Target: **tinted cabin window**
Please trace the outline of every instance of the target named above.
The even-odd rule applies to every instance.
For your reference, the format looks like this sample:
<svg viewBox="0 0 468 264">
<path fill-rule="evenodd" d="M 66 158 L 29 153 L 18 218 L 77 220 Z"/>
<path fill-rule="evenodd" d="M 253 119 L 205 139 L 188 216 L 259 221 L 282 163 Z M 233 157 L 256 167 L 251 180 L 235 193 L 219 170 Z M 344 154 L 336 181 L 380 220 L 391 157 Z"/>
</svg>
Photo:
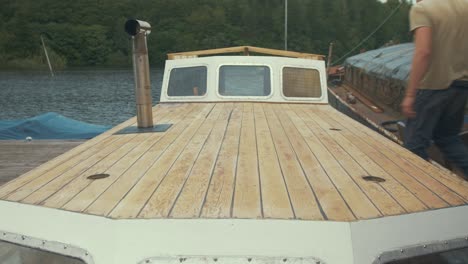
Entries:
<svg viewBox="0 0 468 264">
<path fill-rule="evenodd" d="M 223 96 L 268 96 L 271 92 L 271 84 L 270 71 L 269 67 L 263 66 L 220 66 L 219 87 L 219 94 Z"/>
<path fill-rule="evenodd" d="M 14 244 L 7 242 L 0 241 L 0 263 L 25 264 L 35 264 L 39 263 L 56 264 L 85 264 L 82 260 L 77 259 L 37 249 L 34 249 Z"/>
<path fill-rule="evenodd" d="M 206 94 L 207 84 L 207 68 L 203 66 L 196 66 L 198 67 L 175 68 L 171 70 L 170 75 L 168 90 L 168 96 L 202 96 Z"/>
<path fill-rule="evenodd" d="M 463 264 L 468 263 L 468 248 L 464 248 L 462 249 L 454 250 L 438 253 L 420 256 L 410 258 L 406 259 L 388 262 L 385 264 Z"/>
<path fill-rule="evenodd" d="M 318 98 L 322 96 L 321 88 L 320 75 L 318 70 L 312 69 L 297 68 L 289 67 L 285 67 L 283 70 L 283 94 L 287 97 L 314 98 Z"/>
</svg>

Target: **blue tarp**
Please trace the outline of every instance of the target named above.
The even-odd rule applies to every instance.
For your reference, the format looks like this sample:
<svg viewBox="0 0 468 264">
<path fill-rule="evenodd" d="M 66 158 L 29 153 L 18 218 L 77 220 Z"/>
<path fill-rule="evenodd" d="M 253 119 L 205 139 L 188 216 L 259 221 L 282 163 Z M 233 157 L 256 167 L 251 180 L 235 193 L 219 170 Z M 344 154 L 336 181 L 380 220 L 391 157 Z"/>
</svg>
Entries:
<svg viewBox="0 0 468 264">
<path fill-rule="evenodd" d="M 409 75 L 414 49 L 414 43 L 404 43 L 406 44 L 401 44 L 378 49 L 359 54 L 349 58 L 345 62 L 345 66 L 350 66 L 362 69 L 366 74 L 373 75 L 382 79 L 393 79 L 407 82 Z"/>
<path fill-rule="evenodd" d="M 17 120 L 0 120 L 0 140 L 20 140 L 29 137 L 33 139 L 87 139 L 92 138 L 111 128 L 108 126 L 95 125 L 70 119 L 56 113 L 50 112 L 32 118 Z"/>
</svg>

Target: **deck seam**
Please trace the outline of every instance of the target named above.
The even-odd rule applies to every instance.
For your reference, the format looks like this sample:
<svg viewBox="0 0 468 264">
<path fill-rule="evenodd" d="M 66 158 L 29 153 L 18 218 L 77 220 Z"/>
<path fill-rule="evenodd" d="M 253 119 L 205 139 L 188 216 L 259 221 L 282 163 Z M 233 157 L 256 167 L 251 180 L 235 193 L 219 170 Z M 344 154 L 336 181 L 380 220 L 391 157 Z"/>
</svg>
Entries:
<svg viewBox="0 0 468 264">
<path fill-rule="evenodd" d="M 184 151 L 186 147 L 197 133 L 201 126 L 206 122 L 207 118 L 206 114 L 204 118 L 204 119 L 196 129 L 192 135 L 184 146 L 184 147 L 178 154 L 176 159 L 175 159 L 167 170 L 163 177 L 162 177 L 157 185 L 154 189 L 151 194 L 137 213 L 135 218 L 138 218 L 139 216 L 147 205 L 166 177 L 167 175 L 171 170 Z M 210 113 L 217 104 L 215 102 L 209 112 Z"/>
<path fill-rule="evenodd" d="M 15 189 L 4 196 L 1 197 L 1 199 L 8 199 L 8 197 L 17 191 L 33 181 L 38 179 L 44 176 L 45 174 L 61 165 L 62 164 L 57 164 L 59 165 L 55 165 L 45 172 L 42 173 L 38 176 L 34 177 L 34 178 Z M 62 175 L 62 174 L 66 172 L 64 171 L 35 190 L 20 200 L 23 200 L 30 196 L 31 194 L 40 189 L 44 186 L 48 184 L 56 178 Z M 101 143 L 105 140 L 110 138 L 109 137 L 107 138 L 102 140 L 79 153 L 71 157 L 73 158 L 79 155 L 93 147 L 94 147 L 100 143 Z M 108 142 L 110 144 L 119 139 L 115 138 Z M 73 168 L 82 162 L 83 161 L 81 161 L 72 166 L 71 168 Z M 25 174 L 16 179 L 20 180 L 23 176 L 27 177 L 26 174 Z M 8 182 L 8 184 L 12 183 L 14 182 Z M 1 187 L 5 187 L 8 185 L 5 185 Z M 34 169 L 29 172 L 33 172 Z M 59 155 L 57 158 L 60 157 Z M 40 168 L 35 168 L 38 169 Z"/>
<path fill-rule="evenodd" d="M 224 141 L 226 138 L 226 133 L 227 135 L 229 125 L 231 121 L 232 114 L 234 110 L 234 104 L 231 110 L 225 127 L 224 134 L 222 138 L 221 143 L 219 147 L 218 152 L 217 154 L 210 173 L 210 177 L 208 182 L 204 197 L 201 204 L 199 211 L 198 217 L 200 218 L 203 212 L 203 209 L 206 202 L 207 197 L 211 184 L 216 165 L 218 163 L 219 155 L 221 151 Z"/>
<path fill-rule="evenodd" d="M 68 172 L 64 171 L 49 181 L 32 192 L 25 197 L 20 200 L 23 201 L 38 191 L 42 189 L 49 184 L 57 179 L 61 176 Z M 45 198 L 39 201 L 34 202 L 34 204 L 42 204 L 42 203 L 68 184 L 76 178 L 72 178 L 57 190 L 52 193 Z M 97 161 L 93 163 L 92 163 L 91 167 L 90 167 L 86 169 L 81 173 L 83 173 L 103 159 L 112 154 L 112 152 L 109 152 L 109 153 Z M 88 157 L 88 158 L 81 161 L 72 166 L 70 169 L 72 169 L 86 161 L 91 157 Z M 124 139 L 126 139 L 123 137 L 116 137 L 116 139 L 111 141 L 110 143 L 114 143 L 119 140 Z M 127 142 L 131 140 L 134 137 L 130 137 Z M 98 153 L 93 154 L 94 155 Z"/>
<path fill-rule="evenodd" d="M 111 155 L 116 151 L 122 148 L 128 144 L 130 144 L 133 139 L 139 135 L 132 136 L 129 140 L 119 147 L 111 152 L 107 155 L 98 161 L 96 162 L 84 171 L 77 175 L 76 175 L 71 179 L 66 184 L 62 186 L 57 190 L 46 198 L 42 200 L 39 204 L 43 204 L 49 199 L 62 190 L 70 184 L 75 181 L 79 180 L 81 175 L 86 174 L 87 171 L 91 169 L 97 164 L 104 159 Z M 113 162 L 111 166 L 113 166 L 120 158 L 119 159 Z M 60 207 L 61 209 L 64 204 L 63 204 Z"/>
<path fill-rule="evenodd" d="M 219 114 L 218 112 L 218 116 L 214 121 L 214 123 L 209 132 L 196 156 L 189 170 L 186 175 L 185 179 L 177 194 L 171 207 L 168 212 L 167 216 L 168 218 L 171 214 L 187 182 L 191 175 L 196 162 L 197 162 L 208 140 L 212 134 L 217 122 L 221 115 L 225 107 L 223 104 L 222 109 Z M 219 154 L 219 150 L 222 144 L 222 140 L 217 153 Z M 212 170 L 213 172 L 214 168 L 215 163 L 213 163 L 213 167 Z M 216 159 L 217 161 L 217 157 L 216 155 Z M 221 104 L 216 104 L 219 105 Z M 224 140 L 224 135 L 223 138 Z"/>
<path fill-rule="evenodd" d="M 280 118 L 277 115 L 277 111 L 273 110 L 278 119 L 278 121 L 285 132 L 286 138 L 294 154 L 307 182 L 317 204 L 319 210 L 324 220 L 328 220 L 328 217 L 323 208 L 320 202 L 314 189 L 311 184 L 309 179 L 308 179 L 306 171 L 304 170 L 302 162 L 301 162 L 296 150 L 290 141 L 290 137 L 284 128 L 284 125 Z M 297 128 L 287 114 L 286 116 L 291 122 L 297 130 Z M 311 154 L 315 156 L 314 152 Z M 283 170 L 281 166 L 280 165 L 281 170 Z M 294 213 L 294 209 L 292 206 L 293 211 Z M 288 192 L 288 197 L 289 195 L 289 190 Z M 283 180 L 284 178 L 284 174 L 283 176 Z M 320 166 L 322 167 L 321 163 Z"/>
<path fill-rule="evenodd" d="M 340 192 L 332 178 L 330 177 L 328 172 L 327 170 L 320 161 L 321 160 L 317 158 L 318 161 L 320 165 L 329 178 L 334 187 L 337 191 L 337 192 L 340 196 L 349 210 L 356 220 L 359 219 L 355 213 L 352 209 L 348 202 L 344 197 L 342 193 Z M 323 144 L 317 135 L 315 135 L 308 125 L 307 124 L 307 123 L 301 116 L 297 115 L 297 111 L 300 109 L 290 109 L 295 112 L 295 113 L 304 123 L 322 145 L 324 145 Z M 315 154 L 311 149 L 311 151 L 315 156 Z M 328 149 L 325 148 L 327 151 L 328 153 Z M 309 149 L 311 148 L 308 145 Z M 348 173 L 345 170 L 346 174 Z M 341 168 L 341 164 L 339 164 L 340 166 Z"/>
<path fill-rule="evenodd" d="M 235 195 L 236 191 L 237 177 L 239 161 L 239 157 L 241 141 L 241 135 L 243 124 L 243 118 L 245 105 L 243 103 L 242 106 L 242 111 L 240 111 L 240 120 L 239 135 L 238 146 L 236 163 L 234 177 L 233 185 L 233 189 L 231 201 L 230 214 L 231 219 L 233 216 L 234 211 L 234 207 Z"/>
<path fill-rule="evenodd" d="M 410 172 L 397 163 L 390 157 L 386 154 L 379 150 L 378 151 L 379 153 L 385 157 L 392 163 L 397 167 L 401 169 L 406 175 L 412 178 L 428 191 L 433 194 L 437 197 L 447 205 L 452 205 L 452 204 L 444 199 L 437 193 L 422 182 Z M 424 172 L 419 166 L 415 164 L 415 169 L 438 182 L 434 177 Z M 373 147 L 369 143 L 365 141 L 355 133 L 353 132 L 354 135 L 363 142 L 370 147 Z M 415 195 L 415 197 L 419 199 L 424 205 L 430 209 L 438 209 L 436 208 L 430 207 L 428 204 Z M 394 154 L 394 155 L 399 156 L 399 154 L 392 150 L 388 148 L 387 147 L 388 150 Z M 405 187 L 409 192 L 415 194 L 399 181 L 400 185 L 401 185 Z M 404 160 L 410 164 L 413 164 L 405 158 Z M 387 170 L 382 168 L 385 172 L 389 173 Z M 372 139 L 373 142 L 376 139 Z M 450 191 L 451 189 L 447 187 Z M 353 127 L 355 127 L 354 124 Z"/>
<path fill-rule="evenodd" d="M 99 141 L 97 137 L 104 136 L 104 134 L 102 134 L 76 147 L 77 148 L 83 147 L 83 150 L 69 157 L 68 156 L 68 160 L 72 159 L 86 151 L 90 148 L 97 145 L 103 141 L 111 137 L 114 134 L 109 134 L 104 137 Z M 34 171 L 39 170 L 48 166 L 52 163 L 56 162 L 64 155 L 59 155 L 53 159 L 22 175 L 18 178 L 14 180 L 8 182 L 8 185 L 21 180 L 30 175 L 34 173 Z M 59 164 L 51 165 L 51 167 L 43 172 L 37 176 L 32 178 L 13 190 L 1 196 L 2 199 L 7 197 L 22 187 L 31 182 L 42 176 L 55 168 L 61 164 L 60 162 Z M 5 187 L 6 189 L 7 185 L 6 184 L 0 187 L 0 191 Z M 69 151 L 72 151 L 76 148 L 74 148 Z M 107 131 L 103 133 L 110 133 Z M 87 146 L 88 143 L 91 146 Z M 127 122 L 131 120 L 125 121 Z"/>
<path fill-rule="evenodd" d="M 254 110 L 254 104 L 252 104 L 252 115 L 254 127 L 255 144 L 256 148 L 257 164 L 257 170 L 259 185 L 260 205 L 261 213 L 261 217 L 264 218 L 264 210 L 263 201 L 262 188 L 262 184 L 260 172 L 260 164 L 259 151 L 258 144 L 257 133 L 256 120 Z"/>
<path fill-rule="evenodd" d="M 154 165 L 155 163 L 159 161 L 161 157 L 163 157 L 164 154 L 167 150 L 169 148 L 176 142 L 179 137 L 183 135 L 187 128 L 191 126 L 197 119 L 193 118 L 191 122 L 177 135 L 175 139 L 170 142 L 166 147 L 159 155 L 156 159 L 154 159 L 150 166 L 144 171 L 132 187 L 128 189 L 124 196 L 119 200 L 107 214 L 108 218 L 120 204 L 128 195 L 138 184 L 144 177 L 147 173 Z M 140 210 L 141 211 L 144 207 L 146 204 L 146 202 Z M 203 111 L 203 108 L 201 108 L 200 111 Z M 189 141 L 187 141 L 188 145 Z"/>
<path fill-rule="evenodd" d="M 167 134 L 165 132 L 165 134 L 161 136 L 148 147 L 133 163 L 129 165 L 127 169 L 126 169 L 111 183 L 91 202 L 80 212 L 84 212 L 93 204 L 112 186 L 116 182 L 131 168 L 144 156 L 150 151 L 150 149 L 163 139 Z M 189 111 L 194 109 L 194 108 L 191 104 L 191 107 L 189 107 L 181 114 L 183 115 L 177 115 L 177 114 L 168 118 L 168 121 L 173 120 L 179 118 L 182 119 L 173 126 L 176 126 L 182 124 L 183 119 L 191 112 Z M 139 144 L 138 146 L 145 143 L 148 139 Z M 171 130 L 167 131 L 171 133 Z"/>
<path fill-rule="evenodd" d="M 126 152 L 125 153 L 122 157 L 119 158 L 109 166 L 108 165 L 106 169 L 103 169 L 104 173 L 107 173 L 113 166 L 126 157 L 126 155 L 139 146 L 144 143 L 151 137 L 149 135 L 144 139 L 141 140 L 143 141 L 134 146 Z M 59 207 L 62 208 L 63 208 L 69 203 L 78 195 L 84 191 L 88 186 L 92 184 L 92 181 L 89 181 L 83 188 L 64 203 Z M 79 180 L 80 176 L 84 174 L 86 174 L 86 172 L 83 172 L 74 179 L 75 180 Z M 132 142 L 130 141 L 125 144 L 121 146 L 123 147 L 128 144 Z M 94 166 L 93 164 L 93 166 L 88 169 L 92 169 Z M 64 188 L 65 186 L 61 187 Z"/>
<path fill-rule="evenodd" d="M 352 154 L 348 151 L 346 147 L 341 144 L 338 140 L 333 138 L 330 134 L 334 132 L 327 131 L 324 127 L 320 126 L 325 133 L 329 135 L 332 140 L 336 143 L 336 145 L 340 147 L 355 164 L 359 168 L 363 171 L 370 175 L 372 174 L 363 166 L 362 166 L 360 162 L 354 158 Z M 383 216 L 387 215 L 381 211 L 381 210 L 372 200 L 357 181 L 352 176 L 352 179 L 355 183 L 371 202 Z M 385 191 L 394 202 L 398 205 L 406 212 L 408 212 L 383 186 L 379 183 L 377 184 L 381 190 Z M 378 167 L 388 175 L 392 177 L 388 172 L 379 165 L 375 160 L 371 158 L 365 153 L 363 154 L 370 158 L 375 164 Z M 361 149 L 357 146 L 345 136 L 341 134 L 341 136 L 357 149 Z M 335 126 L 323 118 L 319 117 L 323 122 L 327 124 L 331 127 Z M 337 157 L 334 155 L 335 159 Z"/>
</svg>

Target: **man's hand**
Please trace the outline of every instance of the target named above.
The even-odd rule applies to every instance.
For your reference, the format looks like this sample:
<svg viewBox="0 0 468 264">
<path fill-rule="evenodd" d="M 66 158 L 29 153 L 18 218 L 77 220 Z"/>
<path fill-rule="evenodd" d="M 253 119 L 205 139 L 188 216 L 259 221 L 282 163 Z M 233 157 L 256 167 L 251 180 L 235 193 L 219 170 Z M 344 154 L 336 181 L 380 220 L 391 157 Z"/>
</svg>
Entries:
<svg viewBox="0 0 468 264">
<path fill-rule="evenodd" d="M 414 96 L 410 96 L 406 95 L 401 104 L 401 109 L 403 114 L 408 118 L 413 118 L 416 116 L 416 112 L 414 110 L 414 104 L 415 98 Z"/>
</svg>

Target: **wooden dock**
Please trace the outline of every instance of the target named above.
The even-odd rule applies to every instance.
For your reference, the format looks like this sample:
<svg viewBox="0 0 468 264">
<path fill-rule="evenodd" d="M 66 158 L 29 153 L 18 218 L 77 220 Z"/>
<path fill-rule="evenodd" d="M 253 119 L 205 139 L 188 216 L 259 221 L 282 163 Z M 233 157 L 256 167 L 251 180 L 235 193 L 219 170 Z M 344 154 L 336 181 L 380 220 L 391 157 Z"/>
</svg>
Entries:
<svg viewBox="0 0 468 264">
<path fill-rule="evenodd" d="M 13 179 L 48 161 L 79 145 L 85 141 L 79 140 L 39 140 L 27 142 L 20 140 L 0 140 L 0 186 Z"/>
</svg>

